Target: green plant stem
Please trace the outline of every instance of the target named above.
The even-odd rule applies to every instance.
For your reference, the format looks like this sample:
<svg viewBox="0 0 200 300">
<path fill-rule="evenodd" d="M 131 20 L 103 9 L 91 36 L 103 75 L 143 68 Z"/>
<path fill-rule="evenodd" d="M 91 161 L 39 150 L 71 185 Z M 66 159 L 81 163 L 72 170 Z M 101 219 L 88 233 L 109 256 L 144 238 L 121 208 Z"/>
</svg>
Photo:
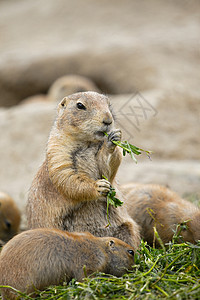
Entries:
<svg viewBox="0 0 200 300">
<path fill-rule="evenodd" d="M 164 290 L 159 287 L 160 286 L 155 285 L 155 287 L 167 297 L 169 297 L 169 293 L 168 295 Z"/>
<path fill-rule="evenodd" d="M 111 226 L 109 219 L 109 200 L 107 196 L 107 218 L 108 224 L 104 227 L 106 228 L 110 226 Z"/>
<path fill-rule="evenodd" d="M 111 186 L 109 193 L 107 195 L 107 216 L 108 224 L 104 227 L 106 228 L 110 226 L 111 226 L 111 224 L 109 220 L 109 206 L 110 204 L 117 208 L 117 207 L 122 205 L 123 203 L 123 202 L 119 200 L 119 199 L 115 197 L 116 193 L 114 188 Z M 103 174 L 102 177 L 108 181 L 108 180 Z"/>
</svg>

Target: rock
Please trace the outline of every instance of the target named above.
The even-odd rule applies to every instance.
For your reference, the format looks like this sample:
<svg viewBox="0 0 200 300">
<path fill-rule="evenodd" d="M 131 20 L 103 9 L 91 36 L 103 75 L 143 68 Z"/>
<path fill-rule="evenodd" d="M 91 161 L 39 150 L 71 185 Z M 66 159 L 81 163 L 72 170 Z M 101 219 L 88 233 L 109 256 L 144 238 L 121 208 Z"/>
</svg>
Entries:
<svg viewBox="0 0 200 300">
<path fill-rule="evenodd" d="M 138 157 L 138 164 L 136 164 L 128 158 L 123 160 L 123 161 L 118 173 L 119 183 L 121 184 L 125 184 L 133 182 L 146 183 L 155 183 L 160 184 L 166 186 L 175 191 L 180 195 L 185 198 L 190 195 L 194 195 L 196 194 L 200 205 L 200 191 L 199 187 L 200 183 L 200 170 L 199 165 L 200 161 L 184 160 L 178 160 L 180 161 L 170 159 L 166 160 L 162 160 L 154 159 L 152 161 L 146 160 L 142 161 Z"/>
<path fill-rule="evenodd" d="M 196 160 L 200 159 L 200 137 L 197 132 L 197 128 L 200 128 L 200 111 L 199 98 L 186 93 L 180 93 L 169 91 L 155 90 L 142 93 L 136 93 L 131 95 L 115 96 L 113 99 L 113 105 L 115 109 L 119 125 L 123 130 L 124 135 L 122 139 L 126 139 L 131 143 L 144 149 L 153 151 L 152 157 L 156 156 L 156 159 L 175 159 L 179 160 L 183 159 L 190 160 Z"/>
<path fill-rule="evenodd" d="M 36 103 L 31 103 L 26 105 L 18 106 L 8 109 L 0 109 L 0 134 L 1 138 L 0 157 L 0 166 L 1 170 L 0 175 L 0 190 L 6 192 L 11 195 L 21 210 L 23 217 L 22 227 L 24 226 L 25 218 L 24 214 L 28 190 L 36 172 L 44 158 L 46 143 L 56 110 L 55 104 L 48 104 L 40 102 Z"/>
</svg>

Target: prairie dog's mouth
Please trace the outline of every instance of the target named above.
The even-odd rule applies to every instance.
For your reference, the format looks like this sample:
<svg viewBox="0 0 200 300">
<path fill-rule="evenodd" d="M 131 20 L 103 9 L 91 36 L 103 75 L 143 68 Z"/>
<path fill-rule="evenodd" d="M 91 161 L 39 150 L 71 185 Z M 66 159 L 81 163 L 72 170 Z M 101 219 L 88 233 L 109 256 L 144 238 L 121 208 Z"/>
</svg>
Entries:
<svg viewBox="0 0 200 300">
<path fill-rule="evenodd" d="M 101 138 L 105 137 L 105 133 L 109 134 L 111 130 L 111 126 L 107 125 L 109 126 L 106 126 L 100 130 L 96 131 L 95 134 L 97 137 Z"/>
</svg>

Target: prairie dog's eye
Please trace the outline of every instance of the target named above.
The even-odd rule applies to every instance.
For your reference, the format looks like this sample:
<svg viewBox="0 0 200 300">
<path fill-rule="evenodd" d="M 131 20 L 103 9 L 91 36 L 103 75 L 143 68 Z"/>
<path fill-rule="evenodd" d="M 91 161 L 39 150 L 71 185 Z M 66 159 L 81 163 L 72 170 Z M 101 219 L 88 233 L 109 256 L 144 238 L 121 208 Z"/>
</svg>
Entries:
<svg viewBox="0 0 200 300">
<path fill-rule="evenodd" d="M 81 102 L 77 102 L 77 108 L 79 109 L 86 110 L 86 108 Z"/>
<path fill-rule="evenodd" d="M 8 222 L 7 218 L 4 222 L 8 230 L 9 229 L 11 228 L 11 224 L 9 220 Z"/>
<path fill-rule="evenodd" d="M 127 250 L 130 255 L 134 256 L 134 251 L 132 250 Z"/>
</svg>

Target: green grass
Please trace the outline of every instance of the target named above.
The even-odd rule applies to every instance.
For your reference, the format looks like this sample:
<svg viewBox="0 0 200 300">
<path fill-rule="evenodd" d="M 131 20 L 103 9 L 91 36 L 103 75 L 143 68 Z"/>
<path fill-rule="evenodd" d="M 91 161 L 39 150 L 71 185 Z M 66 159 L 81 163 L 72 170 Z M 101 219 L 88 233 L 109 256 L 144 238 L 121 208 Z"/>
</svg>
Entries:
<svg viewBox="0 0 200 300">
<path fill-rule="evenodd" d="M 63 286 L 49 287 L 44 291 L 38 293 L 37 299 L 110 299 L 191 299 L 200 299 L 200 242 L 196 245 L 188 243 L 177 244 L 174 240 L 166 246 L 156 249 L 149 247 L 146 243 L 142 242 L 140 251 L 136 255 L 135 262 L 132 271 L 119 278 L 109 275 L 99 273 L 89 277 L 85 278 L 83 282 L 77 282 L 73 279 L 68 285 L 64 283 Z M 28 295 L 21 295 L 19 299 L 31 299 Z"/>
</svg>

